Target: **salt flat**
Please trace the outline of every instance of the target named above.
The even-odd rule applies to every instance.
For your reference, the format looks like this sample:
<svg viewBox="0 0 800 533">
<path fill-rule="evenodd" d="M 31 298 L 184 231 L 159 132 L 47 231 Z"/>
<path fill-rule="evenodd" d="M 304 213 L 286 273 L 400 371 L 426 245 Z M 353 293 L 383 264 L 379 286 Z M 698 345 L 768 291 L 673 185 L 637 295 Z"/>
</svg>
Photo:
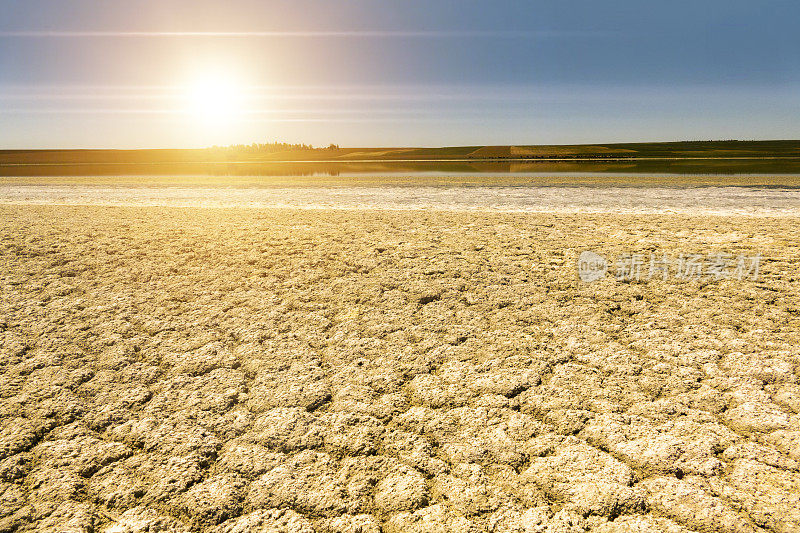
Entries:
<svg viewBox="0 0 800 533">
<path fill-rule="evenodd" d="M 794 187 L 694 186 L 539 186 L 520 185 L 424 186 L 410 185 L 352 186 L 352 180 L 342 180 L 338 185 L 290 186 L 264 186 L 256 181 L 245 184 L 235 182 L 230 185 L 198 186 L 189 178 L 176 179 L 171 185 L 149 183 L 151 179 L 143 178 L 141 184 L 131 183 L 111 185 L 97 183 L 97 178 L 88 184 L 59 182 L 65 181 L 51 178 L 42 183 L 19 183 L 14 179 L 0 180 L 0 205 L 74 205 L 162 207 L 283 208 L 306 209 L 480 211 L 515 213 L 582 213 L 728 215 L 745 214 L 759 216 L 800 216 L 800 190 Z"/>
<path fill-rule="evenodd" d="M 573 532 L 800 531 L 800 275 L 800 218 L 766 209 L 756 217 L 704 211 L 688 214 L 501 213 L 412 210 L 350 210 L 0 205 L 0 309 L 2 424 L 0 431 L 0 531 L 432 531 Z M 762 255 L 758 279 L 728 277 L 613 279 L 613 261 L 608 276 L 591 284 L 578 280 L 576 259 L 586 249 L 611 258 L 634 254 Z"/>
</svg>

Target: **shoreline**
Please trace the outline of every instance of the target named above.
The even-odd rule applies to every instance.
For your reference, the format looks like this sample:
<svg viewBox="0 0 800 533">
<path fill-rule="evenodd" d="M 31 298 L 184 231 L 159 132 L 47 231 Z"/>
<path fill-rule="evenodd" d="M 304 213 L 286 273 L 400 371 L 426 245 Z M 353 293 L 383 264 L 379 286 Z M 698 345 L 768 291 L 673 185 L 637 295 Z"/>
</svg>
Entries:
<svg viewBox="0 0 800 533">
<path fill-rule="evenodd" d="M 275 208 L 292 208 L 304 210 L 455 212 L 474 213 L 486 212 L 509 213 L 612 214 L 650 215 L 667 214 L 731 216 L 735 215 L 800 217 L 800 197 L 795 189 L 746 187 L 691 187 L 539 186 L 478 185 L 474 186 L 402 186 L 394 185 L 372 186 L 266 186 L 258 187 L 197 185 L 195 180 L 184 180 L 169 185 L 137 184 L 49 184 L 42 185 L 0 184 L 0 205 L 44 205 L 131 206 L 264 209 Z"/>
<path fill-rule="evenodd" d="M 113 208 L 152 209 L 186 209 L 219 210 L 276 211 L 292 211 L 358 213 L 428 213 L 490 215 L 528 215 L 581 216 L 682 217 L 688 218 L 707 217 L 732 218 L 740 217 L 766 219 L 800 218 L 800 209 L 777 212 L 746 212 L 731 210 L 673 212 L 660 210 L 646 211 L 621 210 L 519 210 L 478 208 L 470 209 L 420 207 L 416 208 L 401 207 L 391 208 L 387 207 L 379 208 L 276 205 L 255 206 L 239 205 L 204 205 L 184 204 L 180 205 L 158 204 L 106 203 L 58 203 L 47 201 L 41 203 L 4 201 L 0 199 L 0 206 L 17 207 L 36 207 Z"/>
</svg>

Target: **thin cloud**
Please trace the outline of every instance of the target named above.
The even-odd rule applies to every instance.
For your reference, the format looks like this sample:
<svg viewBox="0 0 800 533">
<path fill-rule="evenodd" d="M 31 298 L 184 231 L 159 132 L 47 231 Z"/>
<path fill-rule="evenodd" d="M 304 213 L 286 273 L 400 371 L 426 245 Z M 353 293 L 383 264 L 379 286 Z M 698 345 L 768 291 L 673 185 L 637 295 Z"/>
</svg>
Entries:
<svg viewBox="0 0 800 533">
<path fill-rule="evenodd" d="M 156 37 L 177 38 L 181 37 L 222 38 L 261 38 L 306 37 L 369 38 L 437 38 L 460 37 L 494 37 L 539 38 L 598 35 L 607 32 L 587 31 L 536 30 L 528 31 L 454 31 L 448 30 L 414 31 L 353 30 L 355 31 L 247 31 L 243 32 L 223 31 L 62 31 L 0 31 L 0 37 L 35 38 L 137 38 Z"/>
<path fill-rule="evenodd" d="M 46 114 L 50 115 L 69 114 L 131 114 L 154 115 L 194 115 L 196 111 L 183 109 L 142 109 L 120 108 L 9 108 L 3 110 L 2 113 L 17 114 Z M 425 110 L 383 108 L 379 109 L 250 109 L 231 113 L 232 116 L 263 115 L 275 116 L 282 115 L 363 115 L 378 114 L 393 115 L 426 114 Z"/>
</svg>

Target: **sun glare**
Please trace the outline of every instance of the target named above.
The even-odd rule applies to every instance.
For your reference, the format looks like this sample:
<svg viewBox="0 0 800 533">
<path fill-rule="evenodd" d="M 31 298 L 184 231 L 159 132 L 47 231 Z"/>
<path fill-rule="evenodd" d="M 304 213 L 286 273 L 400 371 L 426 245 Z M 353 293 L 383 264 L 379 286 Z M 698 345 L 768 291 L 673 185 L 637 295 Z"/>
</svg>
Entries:
<svg viewBox="0 0 800 533">
<path fill-rule="evenodd" d="M 221 125 L 232 122 L 242 111 L 243 99 L 242 90 L 236 82 L 223 76 L 209 76 L 196 80 L 188 86 L 188 97 L 189 111 L 198 118 L 212 125 Z"/>
</svg>

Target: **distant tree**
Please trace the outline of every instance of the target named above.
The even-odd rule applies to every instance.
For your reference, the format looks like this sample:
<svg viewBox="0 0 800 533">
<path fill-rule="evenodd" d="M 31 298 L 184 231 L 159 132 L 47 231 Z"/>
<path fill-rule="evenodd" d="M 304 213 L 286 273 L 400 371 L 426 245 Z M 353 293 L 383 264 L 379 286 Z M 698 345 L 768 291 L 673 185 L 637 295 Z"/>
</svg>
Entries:
<svg viewBox="0 0 800 533">
<path fill-rule="evenodd" d="M 323 150 L 335 151 L 340 149 L 338 144 L 331 143 L 326 147 L 317 148 L 309 144 L 296 144 L 274 141 L 276 142 L 264 143 L 240 144 L 225 146 L 214 145 L 210 150 L 230 157 L 239 154 L 272 153 L 288 151 L 300 151 Z"/>
</svg>

